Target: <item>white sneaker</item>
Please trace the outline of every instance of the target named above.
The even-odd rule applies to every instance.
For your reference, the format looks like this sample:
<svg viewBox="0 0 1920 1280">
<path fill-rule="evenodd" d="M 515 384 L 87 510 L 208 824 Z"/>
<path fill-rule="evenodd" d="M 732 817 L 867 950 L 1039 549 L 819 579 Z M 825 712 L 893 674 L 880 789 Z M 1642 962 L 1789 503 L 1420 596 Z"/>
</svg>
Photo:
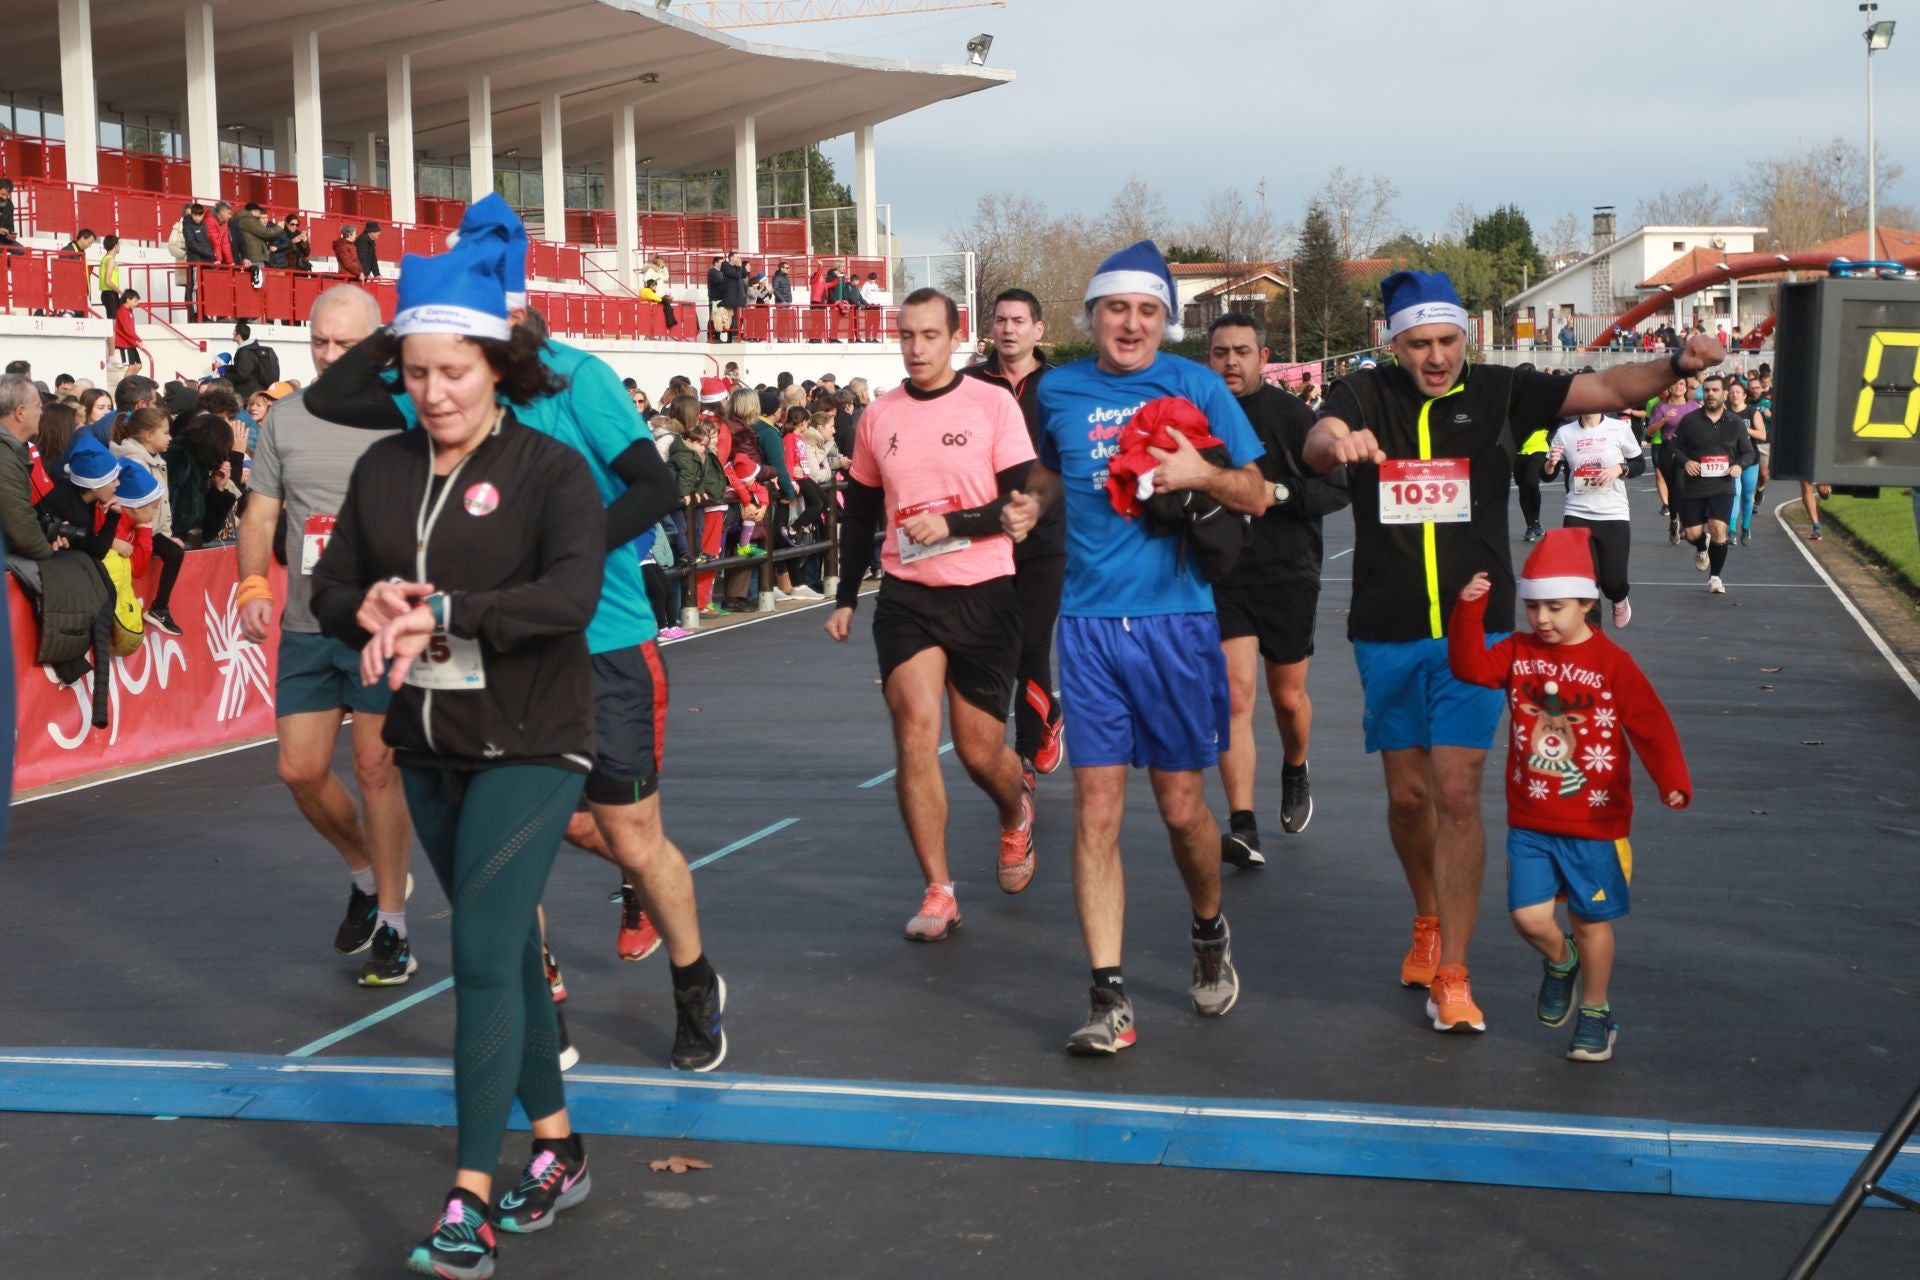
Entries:
<svg viewBox="0 0 1920 1280">
<path fill-rule="evenodd" d="M 813 601 L 822 600 L 826 598 L 822 593 L 806 585 L 796 586 L 791 595 L 795 599 Z"/>
<path fill-rule="evenodd" d="M 1704 572 L 1708 571 L 1710 563 L 1709 552 L 1705 550 L 1699 550 L 1696 555 L 1695 563 L 1697 570 Z"/>
<path fill-rule="evenodd" d="M 1629 624 L 1632 614 L 1630 602 L 1625 599 L 1612 604 L 1612 613 L 1615 629 L 1624 628 Z"/>
<path fill-rule="evenodd" d="M 1708 582 L 1708 592 L 1711 594 L 1726 594 L 1726 589 L 1720 577 L 1715 575 L 1709 577 Z"/>
<path fill-rule="evenodd" d="M 796 597 L 792 594 L 775 588 L 772 594 L 776 604 L 791 603 Z"/>
</svg>

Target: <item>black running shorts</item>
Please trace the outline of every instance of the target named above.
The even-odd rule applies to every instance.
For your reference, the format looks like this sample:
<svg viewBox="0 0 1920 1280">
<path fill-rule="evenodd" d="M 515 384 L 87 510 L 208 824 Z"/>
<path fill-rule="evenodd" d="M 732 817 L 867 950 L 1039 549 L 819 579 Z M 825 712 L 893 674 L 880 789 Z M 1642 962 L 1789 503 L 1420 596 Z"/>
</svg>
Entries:
<svg viewBox="0 0 1920 1280">
<path fill-rule="evenodd" d="M 659 767 L 664 748 L 668 682 L 656 642 L 649 641 L 641 645 L 592 656 L 595 718 L 595 762 L 582 794 L 585 800 L 604 805 L 635 804 L 657 792 Z"/>
<path fill-rule="evenodd" d="M 1697 496 L 1690 492 L 1683 492 L 1679 506 L 1680 521 L 1683 527 L 1692 528 L 1701 526 L 1711 520 L 1727 523 L 1732 518 L 1734 495 L 1730 493 Z"/>
<path fill-rule="evenodd" d="M 1289 665 L 1305 660 L 1314 653 L 1314 631 L 1320 586 L 1317 582 L 1300 580 L 1238 586 L 1216 584 L 1214 588 L 1215 606 L 1222 640 L 1248 636 L 1258 637 L 1260 655 L 1268 664 Z"/>
<path fill-rule="evenodd" d="M 873 631 L 883 681 L 898 667 L 929 647 L 943 650 L 948 662 L 947 680 L 970 703 L 1003 721 L 1009 712 L 1017 679 L 1022 635 L 1020 610 L 1012 576 L 997 578 L 978 584 L 954 587 L 927 587 L 889 575 L 885 578 L 875 608 Z"/>
</svg>

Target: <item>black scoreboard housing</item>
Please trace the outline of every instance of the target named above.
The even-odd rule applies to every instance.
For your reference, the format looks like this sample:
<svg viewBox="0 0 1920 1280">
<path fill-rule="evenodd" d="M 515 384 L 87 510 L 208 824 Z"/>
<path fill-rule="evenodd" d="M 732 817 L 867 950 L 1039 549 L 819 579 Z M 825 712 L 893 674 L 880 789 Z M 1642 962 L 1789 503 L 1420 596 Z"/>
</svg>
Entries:
<svg viewBox="0 0 1920 1280">
<path fill-rule="evenodd" d="M 1920 278 L 1905 279 L 1833 278 L 1783 285 L 1778 310 L 1771 427 L 1771 475 L 1840 486 L 1920 486 Z"/>
</svg>

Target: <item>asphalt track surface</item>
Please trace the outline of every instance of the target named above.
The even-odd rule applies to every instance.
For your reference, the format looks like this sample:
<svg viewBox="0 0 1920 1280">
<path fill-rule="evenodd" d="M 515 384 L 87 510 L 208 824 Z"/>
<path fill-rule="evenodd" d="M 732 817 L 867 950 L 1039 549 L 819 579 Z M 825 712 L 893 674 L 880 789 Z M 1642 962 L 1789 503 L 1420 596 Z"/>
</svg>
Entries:
<svg viewBox="0 0 1920 1280">
<path fill-rule="evenodd" d="M 1277 738 L 1259 718 L 1267 869 L 1227 875 L 1226 901 L 1244 993 L 1228 1018 L 1201 1023 L 1187 1004 L 1186 908 L 1143 777 L 1129 791 L 1127 975 L 1140 1017 L 1140 1045 L 1111 1061 L 1069 1059 L 1060 1048 L 1085 1011 L 1086 970 L 1067 877 L 1072 787 L 1065 771 L 1041 782 L 1035 886 L 1013 899 L 993 887 L 994 815 L 950 758 L 951 836 L 965 925 L 949 943 L 914 947 L 899 936 L 920 891 L 885 773 L 893 764 L 863 607 L 850 645 L 831 645 L 818 608 L 672 645 L 666 819 L 696 870 L 707 951 L 730 984 L 728 1063 L 697 1088 L 665 1071 L 673 1017 L 664 955 L 630 966 L 613 956 L 612 869 L 578 852 L 562 853 L 545 899 L 583 1063 L 568 1079 L 596 1172 L 593 1198 L 540 1236 L 504 1241 L 502 1276 L 1037 1275 L 1068 1269 L 1132 1275 L 1741 1277 L 1782 1272 L 1858 1152 L 1920 1080 L 1919 702 L 1771 517 L 1728 563 L 1729 596 L 1713 598 L 1638 486 L 1631 648 L 1674 713 L 1697 787 L 1690 811 L 1666 812 L 1637 777 L 1635 914 L 1620 927 L 1615 1062 L 1580 1066 L 1530 1013 L 1539 964 L 1504 922 L 1500 770 L 1486 781 L 1491 854 L 1472 971 L 1488 1034 L 1439 1037 L 1396 977 L 1411 908 L 1386 836 L 1378 765 L 1361 752 L 1358 685 L 1343 637 L 1351 526 L 1333 518 L 1313 677 L 1315 819 L 1302 837 L 1277 832 Z M 410 918 L 421 969 L 408 989 L 369 993 L 328 946 L 346 888 L 336 856 L 299 820 L 263 747 L 16 807 L 0 893 L 0 1273 L 23 1276 L 372 1276 L 396 1274 L 448 1179 L 451 1107 L 441 1072 L 452 1037 L 445 904 L 420 858 Z M 1884 1277 L 1920 1274 L 1920 1217 L 1883 1211 L 1857 1219 L 1822 1275 Z M 644 1161 L 677 1152 L 711 1160 L 707 1173 L 653 1174 Z M 502 1174 L 524 1160 L 524 1137 L 509 1134 Z M 1910 1152 L 1894 1185 L 1920 1181 Z"/>
</svg>

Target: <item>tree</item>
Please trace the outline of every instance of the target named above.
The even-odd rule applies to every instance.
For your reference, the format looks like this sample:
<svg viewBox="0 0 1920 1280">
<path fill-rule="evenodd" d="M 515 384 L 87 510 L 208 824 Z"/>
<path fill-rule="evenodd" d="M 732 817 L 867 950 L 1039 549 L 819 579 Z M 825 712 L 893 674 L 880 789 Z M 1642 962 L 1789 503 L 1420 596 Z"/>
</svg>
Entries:
<svg viewBox="0 0 1920 1280">
<path fill-rule="evenodd" d="M 1541 235 L 1538 248 L 1549 258 L 1584 256 L 1591 248 L 1590 238 L 1573 212 L 1562 213 Z"/>
<path fill-rule="evenodd" d="M 1185 238 L 1218 248 L 1219 257 L 1200 260 L 1234 262 L 1265 262 L 1274 260 L 1280 237 L 1274 219 L 1265 206 L 1263 191 L 1256 193 L 1259 198 L 1250 201 L 1238 188 L 1221 188 L 1209 194 L 1200 218 L 1187 230 Z"/>
<path fill-rule="evenodd" d="M 1536 248 L 1530 222 L 1517 206 L 1508 204 L 1476 219 L 1464 243 L 1466 247 L 1483 253 L 1491 270 L 1491 278 L 1475 302 L 1468 304 L 1473 309 L 1490 309 L 1500 313 L 1504 324 L 1505 300 L 1547 273 L 1545 261 Z"/>
<path fill-rule="evenodd" d="M 1725 223 L 1727 212 L 1723 191 L 1708 182 L 1704 181 L 1672 191 L 1664 190 L 1651 199 L 1643 199 L 1636 206 L 1633 220 L 1637 226 L 1707 226 Z"/>
<path fill-rule="evenodd" d="M 1096 233 L 1103 242 L 1103 255 L 1148 238 L 1159 243 L 1169 238 L 1173 223 L 1163 198 L 1157 190 L 1149 187 L 1137 176 L 1132 175 L 1116 194 L 1107 211 L 1096 223 Z"/>
<path fill-rule="evenodd" d="M 1185 243 L 1175 241 L 1164 246 L 1164 255 L 1169 263 L 1207 263 L 1229 261 L 1223 250 L 1205 242 Z"/>
<path fill-rule="evenodd" d="M 1769 229 L 1759 247 L 1781 251 L 1805 250 L 1830 239 L 1863 230 L 1866 222 L 1866 181 L 1863 149 L 1839 137 L 1831 142 L 1777 158 L 1770 163 L 1749 168 L 1737 189 L 1757 220 Z M 1878 225 L 1911 228 L 1915 220 L 1912 210 L 1882 203 L 1877 212 Z M 1880 163 L 1877 183 L 1882 193 L 1895 184 L 1902 172 L 1900 165 Z"/>
<path fill-rule="evenodd" d="M 1300 348 L 1309 353 L 1317 346 L 1323 359 L 1332 354 L 1353 350 L 1367 344 L 1366 319 L 1359 291 L 1348 278 L 1337 232 L 1326 208 L 1317 202 L 1308 208 L 1291 267 Z"/>
<path fill-rule="evenodd" d="M 1317 202 L 1324 208 L 1336 233 L 1336 245 L 1341 258 L 1349 260 L 1371 256 L 1379 244 L 1399 230 L 1392 210 L 1400 192 L 1384 175 L 1348 174 L 1342 165 L 1332 170 Z"/>
</svg>

